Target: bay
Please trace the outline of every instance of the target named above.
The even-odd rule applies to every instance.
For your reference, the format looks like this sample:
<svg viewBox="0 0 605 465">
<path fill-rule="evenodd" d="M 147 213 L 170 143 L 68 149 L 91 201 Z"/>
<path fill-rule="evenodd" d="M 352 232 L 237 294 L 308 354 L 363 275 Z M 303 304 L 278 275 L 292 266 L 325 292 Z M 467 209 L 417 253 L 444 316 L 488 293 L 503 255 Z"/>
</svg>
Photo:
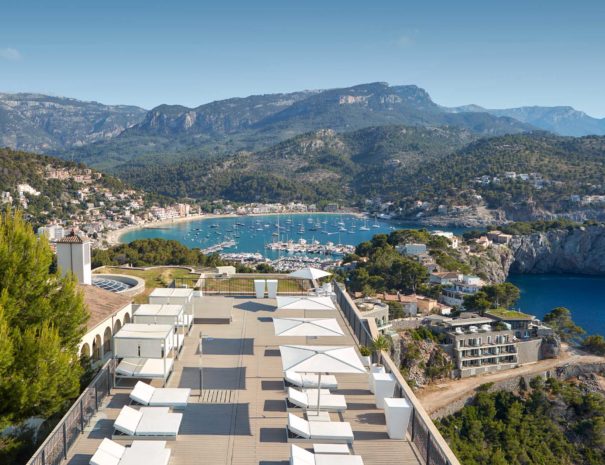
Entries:
<svg viewBox="0 0 605 465">
<path fill-rule="evenodd" d="M 596 334 L 605 335 L 605 302 L 602 297 L 605 286 L 605 277 L 597 276 L 554 274 L 544 274 L 542 275 L 510 275 L 507 280 L 521 289 L 521 297 L 517 305 L 522 311 L 541 318 L 552 309 L 559 306 L 566 307 L 571 310 L 574 322 L 586 330 L 588 334 Z"/>
</svg>

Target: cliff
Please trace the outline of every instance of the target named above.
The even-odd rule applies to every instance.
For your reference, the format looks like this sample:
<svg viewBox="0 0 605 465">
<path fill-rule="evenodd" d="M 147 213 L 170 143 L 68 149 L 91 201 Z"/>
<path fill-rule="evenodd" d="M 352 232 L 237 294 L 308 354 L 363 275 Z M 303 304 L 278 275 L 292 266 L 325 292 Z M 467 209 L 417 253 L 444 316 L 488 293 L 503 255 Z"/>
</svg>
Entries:
<svg viewBox="0 0 605 465">
<path fill-rule="evenodd" d="M 509 272 L 514 273 L 536 274 L 547 273 L 572 273 L 598 275 L 605 274 L 605 225 L 596 225 L 564 229 L 557 229 L 525 235 L 514 236 L 509 245 L 513 258 Z"/>
</svg>

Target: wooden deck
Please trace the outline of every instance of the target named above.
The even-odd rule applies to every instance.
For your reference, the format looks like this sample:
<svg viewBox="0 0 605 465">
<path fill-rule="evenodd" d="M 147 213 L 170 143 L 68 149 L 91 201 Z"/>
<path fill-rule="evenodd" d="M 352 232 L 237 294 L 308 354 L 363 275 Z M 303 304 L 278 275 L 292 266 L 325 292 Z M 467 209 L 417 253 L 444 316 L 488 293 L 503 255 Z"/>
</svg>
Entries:
<svg viewBox="0 0 605 465">
<path fill-rule="evenodd" d="M 166 443 L 172 451 L 170 465 L 231 464 L 287 465 L 289 461 L 289 446 L 286 440 L 287 413 L 278 346 L 282 344 L 351 345 L 356 343 L 340 311 L 324 312 L 296 311 L 276 312 L 275 301 L 215 296 L 204 298 L 204 309 L 232 307 L 232 324 L 196 324 L 186 340 L 181 356 L 169 381 L 168 387 L 188 387 L 193 390 L 189 405 L 185 410 L 178 439 Z M 387 439 L 384 414 L 373 405 L 373 397 L 367 388 L 367 377 L 360 375 L 337 375 L 339 390 L 333 392 L 345 394 L 348 405 L 347 411 L 341 414 L 331 414 L 333 421 L 350 421 L 355 438 L 351 453 L 362 455 L 365 465 L 414 465 L 421 464 L 408 441 Z M 128 403 L 128 388 L 114 390 L 105 407 L 93 419 L 85 432 L 72 447 L 66 463 L 73 465 L 86 465 L 103 438 L 111 435 L 113 421 L 124 404 Z M 275 337 L 272 316 L 299 316 L 336 317 L 346 334 L 342 337 L 326 337 L 307 341 L 300 337 Z M 200 397 L 200 355 L 198 349 L 200 331 L 206 335 L 202 357 L 204 388 Z"/>
</svg>

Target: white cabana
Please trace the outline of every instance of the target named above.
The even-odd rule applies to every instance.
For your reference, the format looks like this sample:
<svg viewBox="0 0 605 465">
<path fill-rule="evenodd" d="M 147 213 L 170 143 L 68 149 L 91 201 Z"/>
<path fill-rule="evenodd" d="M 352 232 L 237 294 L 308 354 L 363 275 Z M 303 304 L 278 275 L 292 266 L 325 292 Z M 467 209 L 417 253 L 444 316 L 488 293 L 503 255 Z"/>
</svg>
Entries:
<svg viewBox="0 0 605 465">
<path fill-rule="evenodd" d="M 336 319 L 332 318 L 323 319 L 311 318 L 274 318 L 273 320 L 276 336 L 283 336 L 321 337 L 328 336 L 344 336 L 344 333 L 340 327 Z"/>
<path fill-rule="evenodd" d="M 186 327 L 190 328 L 193 322 L 195 313 L 194 290 L 187 288 L 155 288 L 149 296 L 149 304 L 173 304 L 182 305 L 184 308 L 184 312 L 183 323 Z"/>
<path fill-rule="evenodd" d="M 331 298 L 326 296 L 279 296 L 276 298 L 277 302 L 277 310 L 314 310 L 318 311 L 325 310 L 337 310 Z"/>
<path fill-rule="evenodd" d="M 173 359 L 168 356 L 174 345 L 173 338 L 175 326 L 162 324 L 145 324 L 127 323 L 113 337 L 113 348 L 114 358 L 122 359 L 116 370 L 116 377 L 142 378 L 167 379 L 172 371 Z"/>
<path fill-rule="evenodd" d="M 189 329 L 191 325 L 187 326 L 184 319 L 184 306 L 179 304 L 143 304 L 134 307 L 134 312 L 133 317 L 134 323 L 155 324 L 169 324 L 173 326 L 174 330 L 173 345 L 177 346 L 179 353 L 184 344 L 185 334 Z M 179 329 L 181 330 L 179 335 Z"/>
<path fill-rule="evenodd" d="M 315 346 L 293 345 L 280 346 L 280 351 L 282 360 L 283 372 L 292 371 L 298 373 L 316 373 L 318 377 L 317 400 L 317 411 L 319 411 L 321 400 L 321 377 L 323 373 L 351 373 L 366 374 L 366 370 L 361 361 L 354 348 L 349 346 Z"/>
<path fill-rule="evenodd" d="M 301 269 L 300 269 L 290 273 L 289 274 L 290 277 L 302 279 L 315 280 L 331 275 L 332 274 L 323 270 L 311 267 L 306 267 Z"/>
</svg>

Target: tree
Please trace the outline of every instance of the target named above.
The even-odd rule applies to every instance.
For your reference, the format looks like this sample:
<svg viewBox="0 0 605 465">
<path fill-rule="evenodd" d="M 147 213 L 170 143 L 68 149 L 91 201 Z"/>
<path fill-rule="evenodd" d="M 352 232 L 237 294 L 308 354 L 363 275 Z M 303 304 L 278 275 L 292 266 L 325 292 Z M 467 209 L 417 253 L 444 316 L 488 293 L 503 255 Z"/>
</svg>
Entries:
<svg viewBox="0 0 605 465">
<path fill-rule="evenodd" d="M 474 294 L 468 295 L 464 297 L 463 304 L 465 310 L 471 311 L 480 313 L 481 315 L 492 306 L 492 302 L 489 299 L 488 295 L 482 289 Z"/>
<path fill-rule="evenodd" d="M 88 315 L 75 281 L 71 275 L 65 277 L 50 271 L 53 253 L 45 239 L 38 239 L 20 213 L 7 212 L 0 217 L 0 331 L 0 429 L 33 416 L 48 417 L 61 411 L 79 393 L 79 379 L 82 370 L 77 357 L 77 346 L 84 333 Z"/>
<path fill-rule="evenodd" d="M 582 348 L 587 351 L 601 356 L 605 355 L 605 338 L 600 335 L 592 335 L 585 338 L 582 343 Z"/>
<path fill-rule="evenodd" d="M 506 282 L 503 283 L 485 286 L 482 289 L 488 297 L 494 308 L 501 308 L 499 307 L 510 308 L 517 302 L 520 297 L 520 289 L 511 283 Z"/>
<path fill-rule="evenodd" d="M 564 307 L 557 307 L 543 317 L 543 321 L 549 326 L 558 334 L 562 341 L 569 342 L 575 341 L 582 336 L 585 332 L 583 329 L 574 323 L 571 317 L 571 311 Z"/>
<path fill-rule="evenodd" d="M 429 273 L 427 269 L 419 263 L 406 258 L 401 258 L 394 261 L 390 269 L 390 276 L 395 288 L 402 290 L 406 292 L 416 293 L 417 288 L 428 281 Z"/>
<path fill-rule="evenodd" d="M 378 354 L 378 360 L 380 364 L 382 361 L 382 352 L 390 349 L 392 344 L 391 339 L 386 336 L 381 334 L 375 338 L 372 342 L 371 347 L 374 352 Z"/>
</svg>

